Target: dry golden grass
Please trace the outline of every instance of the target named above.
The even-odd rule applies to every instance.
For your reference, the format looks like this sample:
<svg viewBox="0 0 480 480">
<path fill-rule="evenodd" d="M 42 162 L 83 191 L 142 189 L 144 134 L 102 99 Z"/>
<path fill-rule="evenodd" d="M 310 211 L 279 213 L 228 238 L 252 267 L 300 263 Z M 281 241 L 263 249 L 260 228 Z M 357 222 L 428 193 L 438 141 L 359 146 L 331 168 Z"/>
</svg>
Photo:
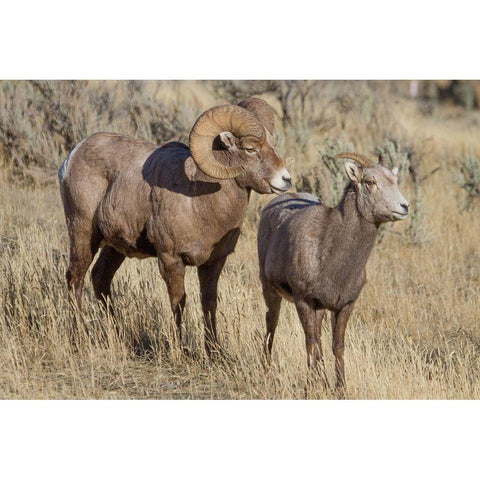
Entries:
<svg viewBox="0 0 480 480">
<path fill-rule="evenodd" d="M 6 176 L 0 179 L 0 398 L 45 399 L 93 398 L 98 399 L 160 398 L 269 399 L 334 399 L 335 395 L 309 382 L 303 334 L 294 307 L 284 301 L 274 346 L 273 366 L 268 370 L 264 369 L 262 345 L 265 309 L 261 292 L 256 253 L 256 226 L 259 208 L 270 199 L 254 194 L 236 252 L 229 257 L 219 283 L 219 331 L 226 358 L 210 363 L 203 352 L 203 330 L 196 272 L 189 268 L 186 279 L 187 303 L 185 315 L 185 341 L 191 353 L 185 356 L 172 341 L 172 321 L 167 294 L 154 260 L 127 260 L 113 282 L 114 299 L 119 311 L 117 319 L 108 318 L 95 300 L 89 278 L 84 291 L 84 305 L 91 333 L 72 345 L 68 336 L 72 312 L 64 279 L 67 264 L 68 239 L 57 185 L 24 188 L 11 183 Z M 455 184 L 456 153 L 475 146 L 476 114 L 465 115 L 462 110 L 437 108 L 434 116 L 420 116 L 413 102 L 402 100 L 390 113 L 413 139 L 430 138 L 430 149 L 423 159 L 426 171 L 438 165 L 442 168 L 423 185 L 423 204 L 427 213 L 424 227 L 429 240 L 414 246 L 399 234 L 407 230 L 409 221 L 396 225 L 377 243 L 367 266 L 368 282 L 361 294 L 347 329 L 345 355 L 348 399 L 480 399 L 480 320 L 480 220 L 475 211 L 463 212 L 463 191 Z M 300 154 L 291 174 L 297 176 L 309 170 L 318 160 L 315 149 L 322 141 L 321 133 L 312 131 L 306 150 Z M 329 379 L 334 379 L 329 321 L 324 327 L 324 348 Z M 371 155 L 373 149 L 365 137 L 360 137 L 354 147 Z M 191 98 L 204 108 L 198 92 L 190 88 Z M 295 153 L 295 145 L 285 143 L 283 152 Z M 352 131 L 361 133 L 363 127 L 352 122 Z M 411 184 L 404 187 L 407 199 L 411 193 Z"/>
</svg>

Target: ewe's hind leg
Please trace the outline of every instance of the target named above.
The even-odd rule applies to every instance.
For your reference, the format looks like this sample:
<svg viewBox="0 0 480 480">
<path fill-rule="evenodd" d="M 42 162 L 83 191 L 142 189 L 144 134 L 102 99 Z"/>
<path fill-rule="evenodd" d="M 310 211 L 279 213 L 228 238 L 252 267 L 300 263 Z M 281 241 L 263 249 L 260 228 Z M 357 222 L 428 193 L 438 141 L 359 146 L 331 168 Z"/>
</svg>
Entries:
<svg viewBox="0 0 480 480">
<path fill-rule="evenodd" d="M 273 288 L 266 286 L 263 289 L 263 294 L 267 308 L 268 309 L 265 317 L 266 323 L 266 334 L 264 342 L 264 348 L 268 363 L 271 363 L 271 355 L 276 327 L 277 328 L 282 298 Z"/>
<path fill-rule="evenodd" d="M 317 344 L 318 337 L 317 332 L 317 325 L 316 312 L 313 303 L 303 299 L 296 299 L 295 304 L 300 321 L 304 330 L 306 343 L 307 357 L 307 362 L 309 367 L 313 366 L 318 355 L 315 351 Z"/>
<path fill-rule="evenodd" d="M 210 358 L 214 352 L 219 352 L 219 347 L 216 326 L 217 293 L 218 287 L 218 279 L 225 263 L 227 257 L 225 256 L 214 263 L 202 265 L 198 267 L 198 276 L 200 285 L 202 308 L 204 317 L 205 341 L 205 350 Z"/>
<path fill-rule="evenodd" d="M 107 307 L 107 299 L 109 299 L 111 295 L 111 283 L 114 276 L 126 257 L 115 249 L 109 246 L 105 246 L 102 250 L 92 270 L 92 281 L 96 297 Z M 112 307 L 110 303 L 109 308 L 111 313 L 113 313 Z"/>
</svg>

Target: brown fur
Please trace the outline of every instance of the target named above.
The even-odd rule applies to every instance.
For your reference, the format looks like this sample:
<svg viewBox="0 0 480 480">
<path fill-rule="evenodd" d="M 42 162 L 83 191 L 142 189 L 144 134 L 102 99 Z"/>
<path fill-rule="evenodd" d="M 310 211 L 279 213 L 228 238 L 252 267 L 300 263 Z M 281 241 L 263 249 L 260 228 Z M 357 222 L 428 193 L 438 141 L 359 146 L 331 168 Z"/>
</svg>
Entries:
<svg viewBox="0 0 480 480">
<path fill-rule="evenodd" d="M 88 137 L 76 147 L 59 170 L 60 186 L 70 240 L 70 263 L 67 274 L 67 285 L 73 290 L 78 308 L 81 312 L 81 298 L 84 276 L 100 246 L 105 245 L 92 270 L 92 279 L 96 296 L 105 302 L 110 295 L 111 280 L 126 257 L 144 258 L 156 256 L 161 274 L 166 283 L 170 300 L 180 335 L 182 310 L 185 304 L 184 275 L 186 265 L 198 267 L 203 309 L 205 320 L 205 344 L 208 352 L 217 347 L 215 314 L 217 305 L 217 281 L 227 257 L 234 250 L 246 211 L 251 189 L 261 193 L 271 193 L 273 189 L 269 182 L 284 170 L 284 162 L 266 139 L 261 142 L 246 138 L 237 138 L 227 131 L 215 139 L 212 149 L 216 160 L 226 165 L 242 165 L 245 173 L 233 179 L 214 179 L 203 173 L 197 166 L 186 145 L 174 141 L 159 147 L 147 142 L 109 133 L 98 133 Z M 257 150 L 253 153 L 244 150 L 244 142 Z"/>
<path fill-rule="evenodd" d="M 315 196 L 308 194 L 284 194 L 267 204 L 262 212 L 258 230 L 258 249 L 261 279 L 265 301 L 268 309 L 266 316 L 267 334 L 265 341 L 266 353 L 270 359 L 275 330 L 277 325 L 282 297 L 295 303 L 299 317 L 305 332 L 308 364 L 318 368 L 324 383 L 328 385 L 324 370 L 321 342 L 322 309 L 332 310 L 333 350 L 336 360 L 337 387 L 343 389 L 345 383 L 343 353 L 345 328 L 355 302 L 366 280 L 365 266 L 373 246 L 380 223 L 393 220 L 392 212 L 397 213 L 401 207 L 408 213 L 408 204 L 399 192 L 396 175 L 382 166 L 363 168 L 354 166 L 356 177 L 350 172 L 352 181 L 346 189 L 343 197 L 337 208 L 328 208 Z M 375 179 L 375 185 L 368 183 Z"/>
</svg>

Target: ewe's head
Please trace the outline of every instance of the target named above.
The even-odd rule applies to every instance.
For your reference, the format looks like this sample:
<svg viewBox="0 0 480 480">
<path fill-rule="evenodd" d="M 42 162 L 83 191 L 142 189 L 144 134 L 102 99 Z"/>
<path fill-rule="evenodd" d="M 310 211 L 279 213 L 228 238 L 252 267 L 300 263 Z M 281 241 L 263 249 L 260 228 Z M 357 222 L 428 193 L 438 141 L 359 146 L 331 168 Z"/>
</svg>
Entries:
<svg viewBox="0 0 480 480">
<path fill-rule="evenodd" d="M 349 162 L 345 163 L 345 169 L 348 176 L 354 185 L 357 192 L 357 205 L 360 212 L 364 218 L 373 223 L 380 223 L 401 220 L 407 218 L 409 213 L 409 203 L 400 192 L 398 184 L 398 168 L 388 169 L 383 164 L 383 157 L 380 157 L 378 164 L 372 162 L 364 156 L 352 153 L 343 153 L 336 155 L 336 158 L 349 158 L 356 161 L 359 165 Z"/>
<path fill-rule="evenodd" d="M 239 105 L 227 105 L 214 107 L 204 112 L 194 125 L 190 134 L 190 148 L 193 158 L 200 169 L 209 176 L 222 179 L 235 178 L 241 186 L 251 188 L 260 193 L 280 193 L 287 190 L 291 187 L 291 178 L 286 168 L 285 163 L 273 146 L 273 130 L 274 126 L 273 111 L 267 103 L 260 99 L 252 97 L 242 101 Z"/>
</svg>

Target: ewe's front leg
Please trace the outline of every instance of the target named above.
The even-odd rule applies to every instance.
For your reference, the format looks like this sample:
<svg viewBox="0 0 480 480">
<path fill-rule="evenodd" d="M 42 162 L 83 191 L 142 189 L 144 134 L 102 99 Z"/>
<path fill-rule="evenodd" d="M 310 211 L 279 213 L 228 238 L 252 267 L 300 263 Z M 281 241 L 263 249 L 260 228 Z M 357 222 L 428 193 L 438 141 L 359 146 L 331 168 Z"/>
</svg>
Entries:
<svg viewBox="0 0 480 480">
<path fill-rule="evenodd" d="M 159 257 L 158 262 L 160 272 L 166 284 L 172 310 L 177 328 L 178 338 L 181 345 L 182 336 L 181 327 L 183 311 L 185 306 L 186 298 L 185 290 L 184 286 L 185 266 L 181 258 L 178 257 L 166 256 L 167 255 Z"/>
<path fill-rule="evenodd" d="M 332 317 L 332 347 L 335 358 L 336 388 L 339 392 L 340 396 L 343 396 L 346 385 L 344 367 L 344 360 L 343 356 L 344 352 L 344 342 L 346 326 L 350 315 L 354 307 L 354 303 L 350 303 L 345 306 Z"/>
<path fill-rule="evenodd" d="M 316 311 L 313 300 L 297 299 L 295 301 L 296 308 L 305 333 L 308 366 L 313 370 L 314 368 L 319 373 L 325 387 L 329 386 L 328 385 L 324 368 L 323 354 L 321 344 L 321 339 L 322 313 Z"/>
<path fill-rule="evenodd" d="M 218 279 L 225 263 L 227 257 L 226 256 L 213 263 L 202 265 L 198 267 L 198 276 L 200 285 L 202 308 L 204 317 L 205 339 L 205 350 L 210 358 L 214 352 L 219 352 L 219 346 L 217 334 L 216 323 L 217 294 L 218 288 Z"/>
<path fill-rule="evenodd" d="M 322 325 L 325 314 L 325 310 L 315 310 L 315 320 L 314 333 L 316 341 L 317 348 L 314 349 L 314 363 L 317 369 L 325 389 L 330 388 L 327 376 L 324 361 L 322 345 L 321 341 L 322 329 Z"/>
</svg>

